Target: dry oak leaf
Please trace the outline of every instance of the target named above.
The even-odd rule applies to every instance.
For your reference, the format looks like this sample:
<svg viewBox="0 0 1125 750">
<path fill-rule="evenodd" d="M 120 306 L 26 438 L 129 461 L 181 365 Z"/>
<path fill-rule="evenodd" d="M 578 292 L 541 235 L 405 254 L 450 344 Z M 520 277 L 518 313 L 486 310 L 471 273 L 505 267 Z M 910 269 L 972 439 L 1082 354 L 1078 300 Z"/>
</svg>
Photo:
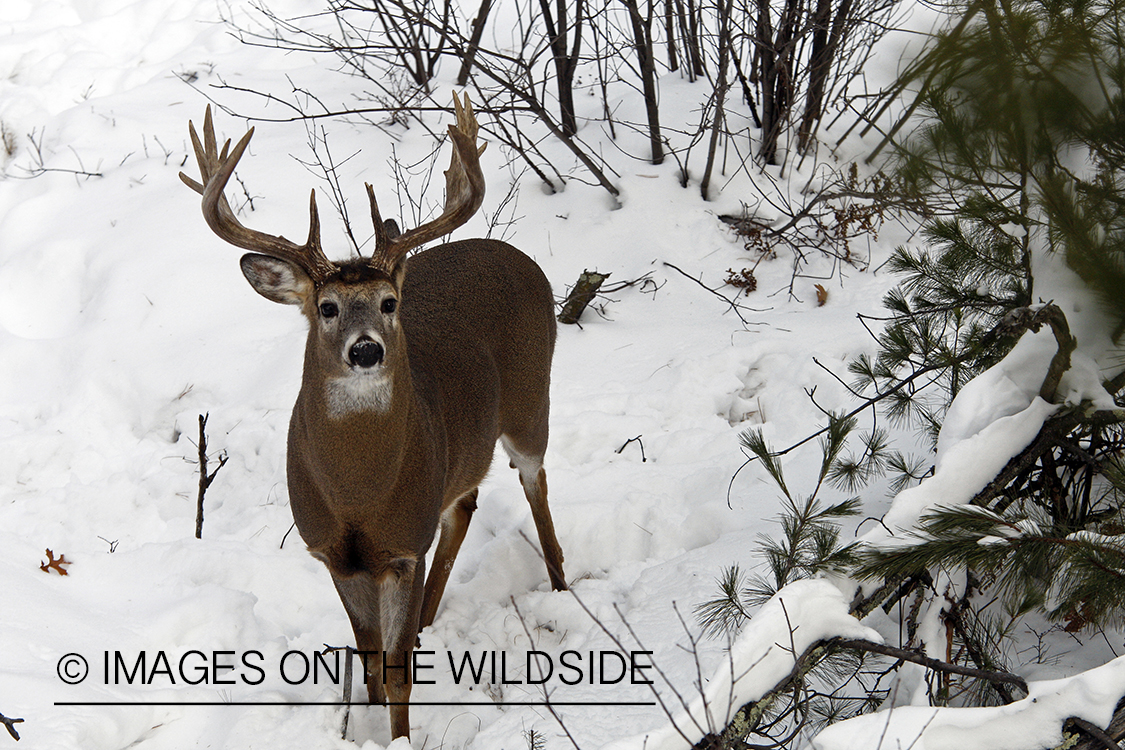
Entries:
<svg viewBox="0 0 1125 750">
<path fill-rule="evenodd" d="M 67 575 L 67 572 L 63 566 L 73 564 L 65 559 L 65 555 L 61 553 L 57 560 L 55 559 L 52 551 L 48 547 L 45 551 L 49 560 L 45 563 L 41 564 L 40 569 L 44 572 L 48 573 L 53 569 L 60 575 Z"/>
<path fill-rule="evenodd" d="M 815 287 L 818 306 L 824 306 L 828 299 L 828 290 L 820 284 L 816 284 Z"/>
</svg>

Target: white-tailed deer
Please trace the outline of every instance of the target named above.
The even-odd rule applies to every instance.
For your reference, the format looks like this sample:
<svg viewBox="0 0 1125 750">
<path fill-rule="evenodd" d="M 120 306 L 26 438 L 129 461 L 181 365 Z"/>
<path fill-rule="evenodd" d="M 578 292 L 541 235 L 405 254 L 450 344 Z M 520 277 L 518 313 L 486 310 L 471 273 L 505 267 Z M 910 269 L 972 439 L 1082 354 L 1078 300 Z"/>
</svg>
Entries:
<svg viewBox="0 0 1125 750">
<path fill-rule="evenodd" d="M 498 438 L 517 470 L 536 525 L 552 587 L 566 590 L 562 555 L 549 513 L 543 459 L 548 440 L 549 374 L 556 332 L 551 286 L 536 263 L 509 244 L 484 238 L 450 242 L 407 257 L 408 251 L 465 223 L 481 205 L 484 189 L 476 138 L 478 127 L 468 101 L 463 108 L 455 98 L 457 125 L 448 128 L 454 150 L 446 177 L 446 205 L 441 217 L 399 235 L 392 222 L 382 222 L 371 185 L 366 185 L 375 229 L 374 255 L 335 263 L 322 252 L 314 193 L 310 200 L 310 233 L 304 246 L 242 226 L 222 193 L 253 132 L 252 128 L 231 151 L 229 139 L 219 153 L 208 106 L 202 144 L 190 122 L 188 126 L 203 180 L 179 177 L 201 196 L 205 221 L 220 238 L 251 252 L 241 257 L 241 270 L 256 291 L 272 301 L 300 306 L 309 324 L 302 383 L 290 420 L 287 459 L 289 497 L 296 525 L 310 552 L 326 564 L 352 624 L 358 650 L 369 654 L 365 661 L 369 702 L 390 704 L 392 737 L 409 736 L 408 700 L 412 689 L 405 672 L 420 629 L 432 623 L 453 564 L 476 506 L 478 487 L 489 468 Z M 423 588 L 424 558 L 440 527 L 440 538 Z"/>
</svg>

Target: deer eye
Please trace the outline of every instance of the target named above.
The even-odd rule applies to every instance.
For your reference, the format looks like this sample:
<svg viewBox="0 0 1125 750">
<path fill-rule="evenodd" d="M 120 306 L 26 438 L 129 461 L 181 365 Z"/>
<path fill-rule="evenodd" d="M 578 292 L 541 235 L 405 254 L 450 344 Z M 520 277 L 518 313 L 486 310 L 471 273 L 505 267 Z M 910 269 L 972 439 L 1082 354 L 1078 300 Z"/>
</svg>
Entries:
<svg viewBox="0 0 1125 750">
<path fill-rule="evenodd" d="M 394 313 L 397 307 L 397 299 L 390 297 L 383 300 L 381 304 L 381 309 L 383 313 L 388 314 Z"/>
<path fill-rule="evenodd" d="M 319 306 L 320 314 L 325 318 L 335 318 L 338 314 L 338 307 L 336 303 L 332 302 L 322 302 Z"/>
</svg>

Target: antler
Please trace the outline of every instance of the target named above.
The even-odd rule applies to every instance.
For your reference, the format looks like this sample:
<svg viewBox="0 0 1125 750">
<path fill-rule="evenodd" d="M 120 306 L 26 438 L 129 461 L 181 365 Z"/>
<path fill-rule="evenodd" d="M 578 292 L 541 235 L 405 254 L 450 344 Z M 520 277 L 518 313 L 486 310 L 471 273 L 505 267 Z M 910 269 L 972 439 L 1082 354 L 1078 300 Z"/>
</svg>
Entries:
<svg viewBox="0 0 1125 750">
<path fill-rule="evenodd" d="M 319 222 L 314 190 L 310 197 L 310 226 L 308 240 L 304 245 L 298 245 L 284 238 L 249 229 L 239 222 L 223 194 L 224 188 L 253 135 L 253 127 L 246 133 L 229 154 L 230 140 L 226 141 L 221 152 L 218 152 L 212 120 L 210 104 L 207 106 L 204 124 L 204 138 L 201 144 L 193 124 L 189 120 L 189 131 L 203 182 L 197 182 L 182 172 L 178 174 L 184 183 L 202 196 L 202 208 L 206 222 L 220 238 L 238 247 L 294 263 L 305 271 L 315 282 L 320 282 L 334 270 L 334 265 L 326 258 L 321 247 Z"/>
<path fill-rule="evenodd" d="M 485 191 L 485 183 L 479 160 L 487 144 L 476 147 L 476 137 L 479 127 L 474 115 L 471 103 L 467 96 L 463 106 L 454 91 L 454 102 L 457 124 L 449 126 L 449 133 L 454 147 L 449 168 L 446 172 L 446 199 L 444 211 L 438 218 L 394 237 L 389 236 L 379 211 L 372 186 L 366 184 L 375 231 L 375 248 L 372 258 L 373 264 L 389 273 L 408 251 L 428 241 L 447 234 L 468 221 L 482 204 Z"/>
</svg>

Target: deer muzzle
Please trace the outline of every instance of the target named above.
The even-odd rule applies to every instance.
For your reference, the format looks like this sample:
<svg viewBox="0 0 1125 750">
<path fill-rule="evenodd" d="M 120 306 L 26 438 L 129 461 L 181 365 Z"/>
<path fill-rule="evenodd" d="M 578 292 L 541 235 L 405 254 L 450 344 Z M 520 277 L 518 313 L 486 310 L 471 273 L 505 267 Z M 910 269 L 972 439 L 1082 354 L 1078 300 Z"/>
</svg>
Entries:
<svg viewBox="0 0 1125 750">
<path fill-rule="evenodd" d="M 383 361 L 385 353 L 384 346 L 379 342 L 367 336 L 362 336 L 348 349 L 348 361 L 354 367 L 368 369 L 380 365 Z"/>
</svg>

